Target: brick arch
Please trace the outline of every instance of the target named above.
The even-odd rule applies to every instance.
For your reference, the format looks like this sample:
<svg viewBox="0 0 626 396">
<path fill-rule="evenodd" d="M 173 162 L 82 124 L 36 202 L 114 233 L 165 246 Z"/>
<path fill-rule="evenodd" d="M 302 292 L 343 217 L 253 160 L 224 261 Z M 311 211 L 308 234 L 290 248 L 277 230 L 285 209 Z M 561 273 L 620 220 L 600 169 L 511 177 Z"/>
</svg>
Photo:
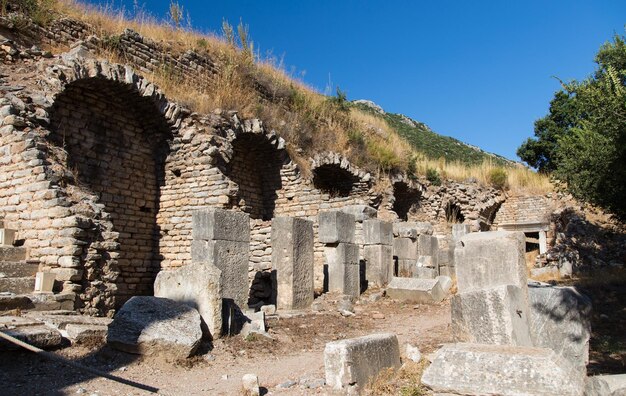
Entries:
<svg viewBox="0 0 626 396">
<path fill-rule="evenodd" d="M 157 87 L 128 67 L 91 59 L 75 58 L 51 71 L 57 82 L 57 92 L 49 109 L 50 119 L 46 140 L 64 152 L 64 167 L 73 175 L 61 186 L 74 194 L 68 194 L 73 210 L 89 217 L 94 226 L 81 238 L 84 242 L 81 255 L 83 301 L 89 312 L 105 313 L 135 295 L 151 295 L 155 275 L 160 270 L 158 213 L 160 201 L 160 190 L 164 183 L 164 170 L 170 143 L 182 118 L 186 113 L 183 108 L 167 100 Z"/>
<path fill-rule="evenodd" d="M 392 187 L 393 194 L 390 198 L 391 210 L 394 211 L 401 220 L 407 221 L 409 212 L 413 209 L 418 209 L 420 204 L 420 200 L 424 191 L 424 187 L 417 182 L 407 177 L 403 174 L 399 173 L 391 176 L 390 180 Z"/>
<path fill-rule="evenodd" d="M 354 166 L 344 157 L 336 153 L 329 152 L 317 155 L 312 161 L 312 182 L 315 188 L 332 196 L 345 197 L 349 196 L 356 191 L 367 191 L 371 185 L 371 176 Z"/>
</svg>

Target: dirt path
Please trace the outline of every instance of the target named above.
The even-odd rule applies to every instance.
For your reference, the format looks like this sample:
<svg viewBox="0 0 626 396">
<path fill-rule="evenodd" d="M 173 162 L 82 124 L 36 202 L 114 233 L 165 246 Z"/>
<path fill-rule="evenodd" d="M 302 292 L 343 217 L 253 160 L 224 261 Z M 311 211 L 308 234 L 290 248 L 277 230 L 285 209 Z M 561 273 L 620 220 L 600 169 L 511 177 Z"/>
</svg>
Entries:
<svg viewBox="0 0 626 396">
<path fill-rule="evenodd" d="M 261 337 L 233 337 L 218 340 L 209 354 L 183 362 L 171 362 L 166 359 L 144 358 L 111 350 L 105 347 L 95 351 L 84 348 L 71 347 L 56 352 L 65 356 L 121 377 L 159 388 L 164 395 L 227 395 L 240 394 L 241 378 L 244 374 L 253 373 L 258 375 L 261 386 L 267 389 L 268 394 L 294 395 L 311 394 L 328 394 L 329 390 L 323 386 L 324 373 L 323 350 L 326 342 L 334 340 L 379 332 L 392 332 L 398 335 L 402 355 L 407 342 L 418 346 L 423 353 L 430 353 L 442 343 L 450 341 L 450 314 L 448 302 L 433 306 L 418 306 L 406 305 L 386 299 L 372 303 L 367 301 L 354 307 L 356 315 L 345 318 L 332 308 L 333 302 L 328 303 L 326 311 L 285 319 L 269 320 L 271 340 Z M 11 384 L 12 388 L 7 394 L 22 395 L 143 395 L 148 393 L 106 380 L 78 374 L 62 365 L 43 360 L 29 353 L 16 351 L 0 353 L 0 384 Z M 290 383 L 290 387 L 283 389 L 276 385 Z"/>
</svg>

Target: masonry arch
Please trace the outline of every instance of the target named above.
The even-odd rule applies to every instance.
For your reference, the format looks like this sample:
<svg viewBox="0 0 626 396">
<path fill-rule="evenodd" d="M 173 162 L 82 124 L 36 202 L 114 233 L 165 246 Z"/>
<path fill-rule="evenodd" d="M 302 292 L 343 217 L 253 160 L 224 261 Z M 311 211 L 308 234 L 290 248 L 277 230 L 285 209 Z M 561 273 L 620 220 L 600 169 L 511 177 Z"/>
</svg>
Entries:
<svg viewBox="0 0 626 396">
<path fill-rule="evenodd" d="M 416 205 L 418 205 L 421 197 L 421 191 L 414 187 L 403 181 L 397 181 L 393 183 L 393 197 L 394 199 L 392 209 L 398 216 L 401 220 L 408 221 L 408 215 L 411 209 Z"/>
<path fill-rule="evenodd" d="M 312 162 L 312 182 L 314 187 L 324 193 L 328 194 L 332 197 L 347 197 L 353 194 L 361 194 L 367 191 L 370 186 L 371 178 L 369 174 L 362 171 L 355 167 L 345 158 L 336 153 L 328 152 L 317 155 Z"/>
<path fill-rule="evenodd" d="M 71 181 L 74 194 L 73 203 L 77 209 L 82 205 L 92 205 L 84 211 L 96 222 L 92 232 L 82 238 L 84 244 L 82 258 L 84 268 L 82 288 L 93 308 L 105 312 L 135 295 L 151 295 L 155 275 L 160 270 L 159 249 L 159 228 L 156 221 L 160 198 L 160 189 L 164 182 L 164 170 L 174 125 L 181 115 L 180 107 L 167 101 L 158 89 L 127 67 L 92 60 L 77 59 L 61 81 L 60 88 L 49 111 L 50 123 L 47 141 L 65 152 L 65 168 L 72 173 Z M 104 295 L 115 295 L 104 303 Z"/>
</svg>

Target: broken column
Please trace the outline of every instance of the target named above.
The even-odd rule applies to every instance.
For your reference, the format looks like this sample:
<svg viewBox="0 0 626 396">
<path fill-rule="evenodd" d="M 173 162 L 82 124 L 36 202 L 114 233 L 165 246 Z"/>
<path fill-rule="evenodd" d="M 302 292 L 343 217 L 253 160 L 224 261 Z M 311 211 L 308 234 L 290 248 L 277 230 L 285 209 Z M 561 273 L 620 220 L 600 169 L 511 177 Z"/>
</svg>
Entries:
<svg viewBox="0 0 626 396">
<path fill-rule="evenodd" d="M 192 231 L 193 240 L 191 250 L 192 262 L 207 262 L 214 265 L 221 271 L 220 278 L 224 330 L 230 332 L 232 327 L 228 324 L 235 312 L 240 312 L 246 307 L 248 295 L 248 271 L 250 232 L 249 215 L 245 213 L 214 208 L 200 209 L 193 212 L 192 219 L 193 226 Z"/>
<path fill-rule="evenodd" d="M 313 222 L 302 218 L 284 217 L 277 217 L 272 220 L 271 240 L 272 246 L 272 268 L 276 270 L 277 280 L 277 308 L 286 310 L 299 309 L 307 309 L 313 301 L 314 295 L 314 249 Z"/>
<path fill-rule="evenodd" d="M 343 294 L 354 297 L 358 297 L 360 293 L 360 280 L 359 249 L 358 245 L 354 243 L 355 229 L 355 220 L 354 216 L 340 211 L 328 211 L 319 213 L 319 241 L 325 244 L 324 250 L 327 268 L 328 291 L 337 291 Z"/>
<path fill-rule="evenodd" d="M 337 341 L 327 343 L 324 352 L 324 360 L 326 384 L 334 389 L 341 390 L 352 386 L 363 387 L 383 369 L 400 367 L 399 345 L 396 335 L 388 333 L 370 335 L 356 338 Z"/>
<path fill-rule="evenodd" d="M 369 285 L 374 285 L 380 287 L 384 287 L 391 279 L 393 275 L 393 234 L 392 223 L 379 220 L 366 220 L 363 222 L 364 234 L 364 250 L 363 254 L 366 264 L 366 279 Z"/>
<path fill-rule="evenodd" d="M 530 336 L 530 317 L 526 279 L 526 271 L 524 251 L 525 238 L 523 233 L 509 232 L 485 232 L 465 235 L 456 246 L 455 253 L 458 293 L 451 299 L 453 334 L 456 340 L 476 343 L 532 346 Z"/>
</svg>

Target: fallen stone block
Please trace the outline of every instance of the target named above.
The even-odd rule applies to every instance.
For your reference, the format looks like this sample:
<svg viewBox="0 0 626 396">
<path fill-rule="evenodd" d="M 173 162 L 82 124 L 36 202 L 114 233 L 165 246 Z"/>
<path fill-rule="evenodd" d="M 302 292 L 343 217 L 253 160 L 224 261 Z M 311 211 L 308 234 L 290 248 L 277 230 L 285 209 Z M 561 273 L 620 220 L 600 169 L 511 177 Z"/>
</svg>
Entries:
<svg viewBox="0 0 626 396">
<path fill-rule="evenodd" d="M 521 232 L 515 232 L 498 231 L 488 232 L 472 233 L 465 235 L 455 247 L 454 260 L 459 292 L 466 292 L 504 285 L 513 285 L 525 290 L 527 282 L 525 256 L 525 235 Z"/>
<path fill-rule="evenodd" d="M 530 315 L 526 293 L 519 287 L 508 285 L 462 293 L 454 295 L 451 300 L 452 333 L 455 341 L 485 344 L 532 346 L 530 334 Z"/>
<path fill-rule="evenodd" d="M 64 328 L 68 339 L 77 344 L 87 344 L 91 345 L 98 344 L 104 344 L 107 336 L 108 326 L 100 325 L 76 324 L 69 324 Z"/>
<path fill-rule="evenodd" d="M 400 260 L 411 260 L 416 261 L 418 257 L 417 248 L 418 245 L 416 240 L 409 238 L 395 238 L 393 242 L 393 255 L 397 257 Z"/>
<path fill-rule="evenodd" d="M 392 246 L 384 245 L 365 245 L 363 252 L 363 257 L 366 263 L 366 278 L 369 284 L 380 287 L 384 287 L 391 279 L 393 275 L 393 251 Z"/>
<path fill-rule="evenodd" d="M 250 227 L 249 214 L 242 212 L 213 208 L 206 208 L 197 210 L 192 213 L 192 235 L 194 240 L 220 240 L 240 242 L 250 242 Z"/>
<path fill-rule="evenodd" d="M 398 340 L 394 334 L 387 333 L 383 334 L 375 334 L 362 337 L 331 342 L 326 344 L 324 355 L 325 374 L 326 384 L 337 390 L 344 389 L 355 385 L 361 387 L 367 384 L 369 380 L 378 374 L 382 369 L 400 366 L 400 357 Z"/>
<path fill-rule="evenodd" d="M 248 276 L 249 254 L 250 249 L 248 242 L 237 242 L 221 240 L 215 241 L 192 241 L 192 261 L 195 262 L 212 264 L 220 270 L 220 281 L 222 298 L 231 300 L 239 309 L 243 309 L 246 305 L 248 300 Z"/>
<path fill-rule="evenodd" d="M 414 362 L 418 362 L 421 360 L 422 356 L 420 351 L 418 347 L 410 344 L 406 344 L 406 350 L 405 352 L 406 358 Z"/>
<path fill-rule="evenodd" d="M 432 304 L 440 302 L 444 299 L 446 295 L 441 288 L 438 280 L 434 279 L 426 279 L 408 278 L 394 277 L 387 287 L 386 292 L 388 297 L 398 300 L 416 303 Z"/>
<path fill-rule="evenodd" d="M 221 271 L 211 263 L 191 262 L 178 269 L 169 271 L 162 271 L 157 274 L 154 285 L 154 297 L 160 297 L 183 303 L 199 311 L 202 321 L 202 328 L 204 336 L 209 339 L 215 339 L 220 337 L 222 328 L 222 293 L 220 281 L 221 277 Z"/>
<path fill-rule="evenodd" d="M 4 324 L 0 325 L 0 330 L 4 333 L 36 347 L 43 349 L 52 349 L 61 345 L 62 341 L 62 335 L 57 329 L 51 328 L 41 323 L 25 323 L 21 320 L 20 323 L 14 323 L 14 325 L 8 325 Z M 20 349 L 20 347 L 9 342 L 3 339 L 0 339 L 0 349 Z"/>
<path fill-rule="evenodd" d="M 144 296 L 135 296 L 128 300 L 117 313 L 109 328 L 107 339 L 108 344 L 117 349 L 130 353 L 146 355 L 162 355 L 174 359 L 180 359 L 189 357 L 196 351 L 202 338 L 201 319 L 197 310 L 185 304 L 164 298 Z"/>
<path fill-rule="evenodd" d="M 431 365 L 426 369 L 422 377 L 422 383 L 437 394 L 482 395 L 564 395 L 581 396 L 583 389 L 584 378 L 560 356 L 548 349 L 529 347 L 473 344 L 447 344 L 434 354 Z"/>
<path fill-rule="evenodd" d="M 355 243 L 355 218 L 353 215 L 339 211 L 327 211 L 319 213 L 319 229 L 318 233 L 320 242 L 325 244 L 348 243 Z"/>
<path fill-rule="evenodd" d="M 392 223 L 384 221 L 378 220 L 366 220 L 363 222 L 364 238 L 364 245 L 393 245 L 393 232 Z"/>
<path fill-rule="evenodd" d="M 589 343 L 591 331 L 590 320 L 592 308 L 591 300 L 586 296 L 580 293 L 573 287 L 559 287 L 537 282 L 529 282 L 528 292 L 530 309 L 530 333 L 534 346 L 551 349 L 566 359 L 576 368 L 585 374 L 589 353 Z"/>
<path fill-rule="evenodd" d="M 272 221 L 271 239 L 272 247 L 272 268 L 276 269 L 277 281 L 277 305 L 279 309 L 306 309 L 312 304 L 314 296 L 314 238 L 312 221 L 299 218 L 285 217 L 275 217 Z"/>
<path fill-rule="evenodd" d="M 615 374 L 613 375 L 599 375 L 587 378 L 585 382 L 585 396 L 626 396 L 626 374 Z"/>
</svg>

